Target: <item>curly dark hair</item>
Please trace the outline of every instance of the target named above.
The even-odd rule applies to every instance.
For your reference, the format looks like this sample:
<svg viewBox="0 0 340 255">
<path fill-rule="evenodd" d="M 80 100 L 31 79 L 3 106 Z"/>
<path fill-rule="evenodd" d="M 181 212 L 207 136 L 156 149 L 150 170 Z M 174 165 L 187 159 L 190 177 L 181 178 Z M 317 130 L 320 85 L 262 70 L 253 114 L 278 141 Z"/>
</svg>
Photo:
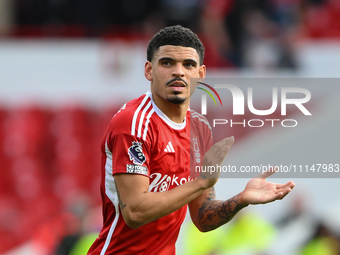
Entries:
<svg viewBox="0 0 340 255">
<path fill-rule="evenodd" d="M 159 48 L 161 46 L 168 45 L 188 47 L 195 48 L 199 56 L 200 64 L 201 65 L 203 64 L 204 54 L 204 47 L 198 36 L 189 29 L 178 25 L 175 26 L 166 27 L 162 29 L 152 37 L 148 44 L 147 51 L 147 60 L 151 62 L 153 58 L 155 53 Z"/>
</svg>

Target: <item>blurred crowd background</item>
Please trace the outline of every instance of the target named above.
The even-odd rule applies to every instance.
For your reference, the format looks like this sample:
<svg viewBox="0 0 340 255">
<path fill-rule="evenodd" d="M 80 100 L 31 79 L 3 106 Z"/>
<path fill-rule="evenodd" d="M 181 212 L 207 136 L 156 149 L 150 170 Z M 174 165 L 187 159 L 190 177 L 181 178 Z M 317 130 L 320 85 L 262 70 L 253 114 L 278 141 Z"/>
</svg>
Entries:
<svg viewBox="0 0 340 255">
<path fill-rule="evenodd" d="M 299 53 L 306 41 L 321 54 L 329 43 L 335 48 L 333 58 L 340 59 L 339 48 L 335 47 L 340 44 L 340 0 L 111 0 L 0 0 L 0 96 L 0 254 L 69 255 L 85 254 L 101 227 L 101 203 L 99 191 L 100 173 L 100 143 L 109 120 L 124 102 L 147 90 L 147 86 L 141 88 L 136 82 L 142 79 L 145 48 L 150 37 L 164 26 L 179 24 L 190 28 L 200 36 L 206 48 L 205 65 L 219 74 L 239 73 L 246 69 L 262 73 L 288 73 L 292 76 L 300 74 L 306 67 Z M 273 244 L 286 254 L 317 255 L 340 254 L 339 229 L 337 225 L 312 217 L 305 201 L 308 194 L 299 194 L 287 202 L 286 208 L 274 217 L 265 218 L 262 214 L 248 212 L 240 214 L 231 224 L 209 235 L 200 234 L 186 221 L 183 227 L 178 246 L 178 254 L 210 255 L 215 254 L 278 254 Z M 291 232 L 303 229 L 306 233 L 300 242 L 288 241 Z M 89 50 L 96 52 L 92 65 L 85 65 L 88 58 L 81 58 Z M 87 79 L 86 73 L 93 67 L 98 77 Z M 247 131 L 238 133 L 239 141 L 247 136 Z M 278 238 L 285 234 L 285 243 L 280 246 Z M 67 56 L 72 56 L 81 59 L 73 62 Z M 318 63 L 320 69 L 328 63 Z M 54 74 L 51 70 L 63 70 Z M 124 81 L 134 83 L 126 86 Z M 84 80 L 75 80 L 83 75 Z M 338 68 L 332 64 L 330 70 Z M 56 76 L 47 77 L 50 72 Z M 140 70 L 134 66 L 138 63 Z"/>
<path fill-rule="evenodd" d="M 262 65 L 280 68 L 296 68 L 298 64 L 294 56 L 294 43 L 302 38 L 338 38 L 340 34 L 340 5 L 338 0 L 254 0 L 250 1 L 242 0 L 237 1 L 229 0 L 138 0 L 115 1 L 95 0 L 2 0 L 0 8 L 0 34 L 4 37 L 24 38 L 29 37 L 35 37 L 89 38 L 105 38 L 124 35 L 128 36 L 148 38 L 161 28 L 168 25 L 181 24 L 201 35 L 207 48 L 207 55 L 206 64 L 210 66 L 229 67 L 240 67 Z"/>
</svg>

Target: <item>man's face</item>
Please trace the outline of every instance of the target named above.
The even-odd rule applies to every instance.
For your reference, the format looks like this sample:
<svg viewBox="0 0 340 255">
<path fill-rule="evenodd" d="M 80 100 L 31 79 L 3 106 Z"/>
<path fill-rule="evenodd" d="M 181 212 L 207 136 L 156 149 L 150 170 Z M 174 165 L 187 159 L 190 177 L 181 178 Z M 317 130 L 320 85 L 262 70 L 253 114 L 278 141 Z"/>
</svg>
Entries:
<svg viewBox="0 0 340 255">
<path fill-rule="evenodd" d="M 158 51 L 156 51 L 152 62 L 147 62 L 145 66 L 145 75 L 148 80 L 151 81 L 151 90 L 156 103 L 160 100 L 164 102 L 166 101 L 175 104 L 182 104 L 187 102 L 194 90 L 194 87 L 190 92 L 190 78 L 204 78 L 205 74 L 205 65 L 199 66 L 199 56 L 197 52 L 194 48 L 188 47 L 166 45 L 160 47 Z"/>
</svg>

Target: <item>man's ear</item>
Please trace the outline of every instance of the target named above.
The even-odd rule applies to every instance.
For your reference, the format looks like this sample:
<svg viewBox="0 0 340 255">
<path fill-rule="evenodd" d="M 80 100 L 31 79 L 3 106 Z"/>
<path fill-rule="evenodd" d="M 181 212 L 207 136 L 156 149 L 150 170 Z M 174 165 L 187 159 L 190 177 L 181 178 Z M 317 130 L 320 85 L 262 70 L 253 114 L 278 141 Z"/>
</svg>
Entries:
<svg viewBox="0 0 340 255">
<path fill-rule="evenodd" d="M 199 68 L 199 75 L 200 81 L 203 81 L 205 77 L 206 73 L 206 66 L 205 65 L 201 65 Z"/>
<path fill-rule="evenodd" d="M 149 61 L 148 60 L 145 64 L 145 68 L 144 73 L 147 80 L 152 81 L 152 63 Z"/>
</svg>

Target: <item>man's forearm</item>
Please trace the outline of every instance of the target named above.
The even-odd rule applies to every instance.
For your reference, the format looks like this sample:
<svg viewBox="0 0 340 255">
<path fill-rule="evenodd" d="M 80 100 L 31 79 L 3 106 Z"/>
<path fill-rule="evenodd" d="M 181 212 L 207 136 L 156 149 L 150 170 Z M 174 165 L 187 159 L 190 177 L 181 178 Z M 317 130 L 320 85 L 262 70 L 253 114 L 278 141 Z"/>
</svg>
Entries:
<svg viewBox="0 0 340 255">
<path fill-rule="evenodd" d="M 248 205 L 241 205 L 239 202 L 239 196 L 241 195 L 236 195 L 228 200 L 222 201 L 211 199 L 207 199 L 198 210 L 198 216 L 197 214 L 198 219 L 199 229 L 204 232 L 210 231 L 215 229 L 228 222 L 243 208 Z"/>
<path fill-rule="evenodd" d="M 116 190 L 121 212 L 125 221 L 129 227 L 136 228 L 165 216 L 182 207 L 190 202 L 202 194 L 207 189 L 205 180 L 201 178 L 196 179 L 176 187 L 171 190 L 164 192 L 149 192 L 148 189 L 149 180 L 145 176 L 124 174 L 117 174 L 115 177 Z"/>
</svg>

